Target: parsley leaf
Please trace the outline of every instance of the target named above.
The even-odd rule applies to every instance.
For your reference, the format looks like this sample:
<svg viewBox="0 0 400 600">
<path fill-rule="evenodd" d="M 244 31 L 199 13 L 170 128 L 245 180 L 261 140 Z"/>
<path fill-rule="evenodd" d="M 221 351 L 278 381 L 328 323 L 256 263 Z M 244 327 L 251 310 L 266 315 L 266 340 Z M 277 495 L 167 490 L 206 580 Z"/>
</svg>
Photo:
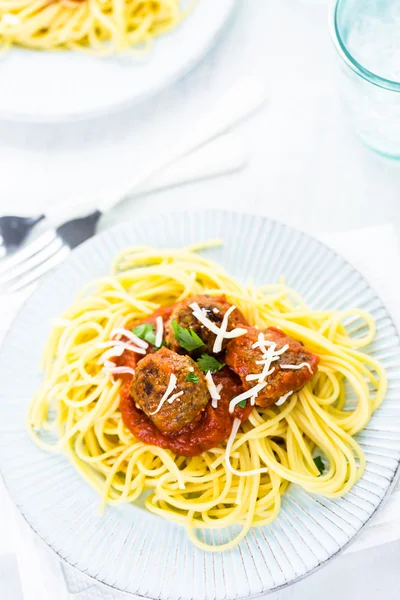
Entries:
<svg viewBox="0 0 400 600">
<path fill-rule="evenodd" d="M 199 382 L 199 378 L 196 374 L 191 372 L 186 376 L 185 381 L 191 382 L 196 384 Z"/>
<path fill-rule="evenodd" d="M 145 323 L 134 327 L 132 331 L 137 337 L 144 340 L 153 345 L 155 345 L 156 341 L 156 337 L 153 324 Z"/>
<path fill-rule="evenodd" d="M 243 400 L 236 405 L 239 406 L 241 408 L 245 408 L 245 407 L 247 404 L 247 400 L 245 399 Z"/>
<path fill-rule="evenodd" d="M 197 349 L 205 345 L 204 344 L 200 337 L 192 329 L 188 329 L 181 326 L 174 320 L 172 320 L 171 323 L 174 333 L 176 339 L 180 346 L 189 352 Z"/>
<path fill-rule="evenodd" d="M 321 456 L 318 456 L 313 459 L 316 466 L 321 476 L 324 472 L 325 468 L 325 466 L 322 460 Z"/>
<path fill-rule="evenodd" d="M 225 365 L 225 363 L 221 363 L 216 359 L 212 356 L 204 353 L 197 361 L 199 368 L 205 373 L 209 372 L 213 373 L 222 369 Z"/>
</svg>

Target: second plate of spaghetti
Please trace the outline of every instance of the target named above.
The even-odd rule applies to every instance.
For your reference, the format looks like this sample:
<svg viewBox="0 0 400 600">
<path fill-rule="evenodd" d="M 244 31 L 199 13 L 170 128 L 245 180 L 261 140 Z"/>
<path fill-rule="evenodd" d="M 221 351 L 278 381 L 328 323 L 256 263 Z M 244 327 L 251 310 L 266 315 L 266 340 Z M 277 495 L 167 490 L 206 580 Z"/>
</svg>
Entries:
<svg viewBox="0 0 400 600">
<path fill-rule="evenodd" d="M 394 391 L 400 375 L 399 339 L 379 299 L 355 270 L 322 244 L 290 228 L 255 217 L 217 212 L 165 216 L 106 232 L 81 247 L 29 300 L 3 347 L 0 363 L 4 394 L 1 405 L 2 440 L 1 465 L 7 486 L 29 523 L 60 556 L 98 580 L 122 590 L 152 598 L 159 596 L 190 598 L 194 571 L 197 598 L 250 597 L 292 582 L 313 570 L 348 544 L 381 503 L 393 483 L 400 455 L 399 426 L 392 416 L 399 404 Z M 41 374 L 37 352 L 44 347 Z"/>
<path fill-rule="evenodd" d="M 55 0 L 49 3 L 45 0 L 29 1 L 0 0 L 0 46 L 2 53 L 0 68 L 0 117 L 13 120 L 56 122 L 97 116 L 121 108 L 150 96 L 189 71 L 204 55 L 218 38 L 231 14 L 236 0 L 219 0 L 218 4 L 210 0 L 166 0 L 139 2 L 135 0 Z"/>
</svg>

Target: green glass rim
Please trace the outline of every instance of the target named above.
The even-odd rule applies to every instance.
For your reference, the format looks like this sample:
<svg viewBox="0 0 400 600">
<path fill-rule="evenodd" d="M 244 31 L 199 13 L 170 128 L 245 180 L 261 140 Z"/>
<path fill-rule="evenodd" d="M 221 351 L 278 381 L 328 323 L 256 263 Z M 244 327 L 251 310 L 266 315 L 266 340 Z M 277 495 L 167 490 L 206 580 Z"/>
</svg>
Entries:
<svg viewBox="0 0 400 600">
<path fill-rule="evenodd" d="M 332 38 L 339 55 L 350 68 L 360 77 L 374 85 L 391 91 L 400 93 L 400 82 L 384 78 L 369 70 L 358 62 L 349 51 L 340 33 L 338 22 L 338 12 L 341 5 L 347 0 L 334 0 L 333 5 L 333 9 L 331 12 L 330 25 Z"/>
</svg>

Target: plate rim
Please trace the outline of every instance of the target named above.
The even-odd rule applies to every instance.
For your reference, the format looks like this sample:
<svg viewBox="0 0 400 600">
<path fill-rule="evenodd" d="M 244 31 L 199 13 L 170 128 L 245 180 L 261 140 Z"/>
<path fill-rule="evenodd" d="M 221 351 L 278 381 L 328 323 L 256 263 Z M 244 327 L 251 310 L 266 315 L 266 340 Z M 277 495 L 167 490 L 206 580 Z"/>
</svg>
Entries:
<svg viewBox="0 0 400 600">
<path fill-rule="evenodd" d="M 375 289 L 353 263 L 326 243 L 311 234 L 277 219 L 252 212 L 223 209 L 207 209 L 163 211 L 158 214 L 159 218 L 187 215 L 197 213 L 218 214 L 223 216 L 248 217 L 261 220 L 264 225 L 269 223 L 275 226 L 279 226 L 298 234 L 303 238 L 310 239 L 319 246 L 326 250 L 344 265 L 350 268 L 366 285 L 372 294 L 373 299 L 377 299 L 385 311 L 393 330 L 393 336 L 400 348 L 400 332 L 390 310 Z M 400 479 L 400 460 L 397 460 L 397 466 L 383 496 L 368 517 L 355 534 L 336 551 L 310 569 L 294 578 L 270 589 L 238 597 L 235 600 L 251 600 L 270 595 L 286 588 L 308 577 L 342 554 L 364 531 L 367 526 L 375 519 L 377 514 L 388 501 L 395 486 Z M 105 237 L 111 234 L 117 234 L 119 229 L 125 229 L 133 224 L 137 226 L 152 219 L 152 215 L 143 215 L 137 219 L 133 218 L 115 225 L 100 232 L 71 251 L 64 262 L 59 265 L 44 277 L 33 291 L 24 301 L 11 321 L 8 327 L 0 345 L 0 358 L 5 350 L 6 343 L 11 334 L 20 314 L 29 303 L 39 295 L 46 282 L 50 281 L 54 273 L 59 272 L 63 269 L 64 264 L 77 254 L 84 251 L 86 247 L 91 245 L 93 239 Z M 73 569 L 96 584 L 104 587 L 110 591 L 116 592 L 129 598 L 136 598 L 142 600 L 159 600 L 158 597 L 130 592 L 100 580 L 79 568 L 60 555 L 58 551 L 40 535 L 30 522 L 10 492 L 0 462 L 0 477 L 12 503 L 22 517 L 32 533 L 39 538 L 40 542 L 53 552 L 62 563 Z"/>
<path fill-rule="evenodd" d="M 20 112 L 15 112 L 8 110 L 0 110 L 0 120 L 11 123 L 32 124 L 47 124 L 51 125 L 60 124 L 78 123 L 84 121 L 89 121 L 99 119 L 103 117 L 111 116 L 134 107 L 148 99 L 155 97 L 162 91 L 171 87 L 186 76 L 200 64 L 202 60 L 210 54 L 222 39 L 225 33 L 231 25 L 237 14 L 239 4 L 237 0 L 226 0 L 231 4 L 227 8 L 226 14 L 222 23 L 206 45 L 202 46 L 191 61 L 187 62 L 181 69 L 170 75 L 151 88 L 134 97 L 130 97 L 118 102 L 90 111 L 86 109 L 75 113 L 70 113 L 66 112 L 53 115 L 35 115 L 30 113 Z M 37 50 L 23 49 L 30 53 L 42 51 Z M 105 57 L 97 57 L 100 61 Z"/>
</svg>

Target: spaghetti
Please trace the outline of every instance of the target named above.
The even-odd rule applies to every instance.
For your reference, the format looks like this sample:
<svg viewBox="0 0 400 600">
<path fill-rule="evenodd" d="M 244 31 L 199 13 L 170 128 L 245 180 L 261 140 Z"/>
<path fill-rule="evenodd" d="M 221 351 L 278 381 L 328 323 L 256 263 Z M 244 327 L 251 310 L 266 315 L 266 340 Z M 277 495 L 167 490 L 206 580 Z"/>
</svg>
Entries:
<svg viewBox="0 0 400 600">
<path fill-rule="evenodd" d="M 298 295 L 283 283 L 259 286 L 240 284 L 217 264 L 194 252 L 199 248 L 175 250 L 156 250 L 144 247 L 126 249 L 117 257 L 110 276 L 92 282 L 54 325 L 43 358 L 44 382 L 31 404 L 27 418 L 28 429 L 36 443 L 47 451 L 64 452 L 79 472 L 100 494 L 102 505 L 134 502 L 146 491 L 145 505 L 149 511 L 184 525 L 194 543 L 205 550 L 226 550 L 241 541 L 252 526 L 262 526 L 272 522 L 279 513 L 282 495 L 291 482 L 312 493 L 332 498 L 345 495 L 362 475 L 365 467 L 365 456 L 353 436 L 363 429 L 384 398 L 387 386 L 386 374 L 380 363 L 360 350 L 374 341 L 375 324 L 370 315 L 358 309 L 343 312 L 310 310 Z M 270 408 L 253 407 L 246 422 L 235 417 L 229 440 L 196 456 L 179 456 L 158 446 L 145 444 L 134 436 L 124 423 L 119 407 L 122 382 L 103 369 L 100 359 L 112 331 L 144 319 L 161 307 L 170 305 L 196 294 L 223 295 L 239 309 L 249 323 L 260 328 L 277 326 L 320 356 L 318 371 L 300 391 L 288 394 Z M 206 535 L 209 530 L 231 531 L 231 525 L 240 525 L 240 531 L 219 543 L 211 543 Z M 56 429 L 57 441 L 49 441 L 49 432 Z"/>
<path fill-rule="evenodd" d="M 79 50 L 104 55 L 128 50 L 135 48 L 136 53 L 148 50 L 154 38 L 175 28 L 186 15 L 179 0 L 0 0 L 0 46 L 5 50 L 14 45 L 43 50 L 56 50 L 60 49 Z"/>
</svg>

